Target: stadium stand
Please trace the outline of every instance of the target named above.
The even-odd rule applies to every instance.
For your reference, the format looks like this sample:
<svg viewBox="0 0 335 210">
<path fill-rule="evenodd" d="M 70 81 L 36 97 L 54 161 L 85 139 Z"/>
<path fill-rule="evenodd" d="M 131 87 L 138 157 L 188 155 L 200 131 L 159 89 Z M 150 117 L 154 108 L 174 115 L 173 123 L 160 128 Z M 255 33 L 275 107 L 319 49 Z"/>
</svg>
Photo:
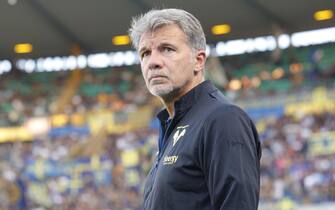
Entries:
<svg viewBox="0 0 335 210">
<path fill-rule="evenodd" d="M 11 72 L 0 77 L 0 134 L 0 209 L 22 209 L 89 210 L 93 209 L 110 210 L 140 210 L 142 186 L 157 150 L 157 122 L 153 117 L 161 107 L 160 103 L 147 92 L 138 66 L 108 69 L 39 73 L 28 74 L 20 72 Z M 290 210 L 296 208 L 298 204 L 311 205 L 327 202 L 335 202 L 335 45 L 330 44 L 300 48 L 292 48 L 279 52 L 270 52 L 220 58 L 220 65 L 212 66 L 208 71 L 214 82 L 218 84 L 225 94 L 247 110 L 257 124 L 263 148 L 263 155 L 261 165 L 261 202 L 260 209 Z M 227 78 L 227 83 L 223 84 L 223 78 Z"/>
</svg>

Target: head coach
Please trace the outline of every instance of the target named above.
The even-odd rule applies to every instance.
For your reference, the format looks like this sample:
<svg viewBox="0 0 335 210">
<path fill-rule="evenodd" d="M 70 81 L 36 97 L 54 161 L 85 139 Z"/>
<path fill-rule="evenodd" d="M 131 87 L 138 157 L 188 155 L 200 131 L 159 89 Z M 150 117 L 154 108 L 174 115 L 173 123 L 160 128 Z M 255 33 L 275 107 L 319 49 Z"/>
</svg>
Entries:
<svg viewBox="0 0 335 210">
<path fill-rule="evenodd" d="M 261 150 L 257 132 L 253 123 L 246 113 L 226 99 L 220 91 L 204 78 L 204 67 L 206 59 L 206 42 L 204 33 L 200 23 L 192 14 L 180 9 L 164 9 L 160 10 L 152 10 L 143 15 L 134 18 L 129 32 L 134 46 L 139 53 L 142 73 L 148 90 L 160 99 L 166 108 L 157 115 L 160 122 L 160 133 L 158 141 L 158 154 L 146 180 L 144 191 L 143 206 L 144 210 L 256 210 L 258 206 L 260 183 L 260 164 Z"/>
</svg>

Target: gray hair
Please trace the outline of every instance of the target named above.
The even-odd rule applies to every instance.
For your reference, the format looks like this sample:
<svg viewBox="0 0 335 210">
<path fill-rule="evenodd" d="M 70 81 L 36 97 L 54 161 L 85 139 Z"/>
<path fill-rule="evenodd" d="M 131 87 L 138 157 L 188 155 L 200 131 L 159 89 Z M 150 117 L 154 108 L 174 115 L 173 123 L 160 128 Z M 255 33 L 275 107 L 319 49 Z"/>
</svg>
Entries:
<svg viewBox="0 0 335 210">
<path fill-rule="evenodd" d="M 151 32 L 163 26 L 171 24 L 177 24 L 183 32 L 184 32 L 191 47 L 196 50 L 206 50 L 206 39 L 201 25 L 198 19 L 191 14 L 183 10 L 179 9 L 163 9 L 161 10 L 152 10 L 138 17 L 133 18 L 131 26 L 129 32 L 132 42 L 133 46 L 138 50 L 140 39 L 143 34 L 147 32 Z"/>
</svg>

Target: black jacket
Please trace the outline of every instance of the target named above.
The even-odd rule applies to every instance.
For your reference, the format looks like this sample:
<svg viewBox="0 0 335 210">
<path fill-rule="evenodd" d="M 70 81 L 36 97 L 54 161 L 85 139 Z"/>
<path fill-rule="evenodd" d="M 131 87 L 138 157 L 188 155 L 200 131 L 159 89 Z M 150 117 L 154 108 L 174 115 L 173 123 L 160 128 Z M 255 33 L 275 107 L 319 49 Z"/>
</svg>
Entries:
<svg viewBox="0 0 335 210">
<path fill-rule="evenodd" d="M 158 114 L 161 125 L 159 144 L 159 152 L 155 162 L 147 178 L 144 191 L 144 210 L 256 210 L 258 205 L 260 181 L 260 162 L 261 150 L 257 132 L 253 123 L 244 111 L 229 102 L 209 81 L 205 81 L 190 91 L 175 103 L 175 115 L 172 120 L 168 120 L 168 112 L 164 110 Z"/>
</svg>

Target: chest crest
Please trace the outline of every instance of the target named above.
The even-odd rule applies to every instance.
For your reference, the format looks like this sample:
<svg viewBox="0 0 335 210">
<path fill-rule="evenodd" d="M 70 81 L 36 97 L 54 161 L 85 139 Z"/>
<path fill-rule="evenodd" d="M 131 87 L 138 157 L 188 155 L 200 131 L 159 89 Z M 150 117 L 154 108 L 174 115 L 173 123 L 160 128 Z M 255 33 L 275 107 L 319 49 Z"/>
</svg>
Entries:
<svg viewBox="0 0 335 210">
<path fill-rule="evenodd" d="M 190 126 L 188 125 L 184 125 L 186 126 L 178 126 L 176 131 L 173 136 L 173 146 L 186 134 L 187 128 L 188 127 Z"/>
</svg>

